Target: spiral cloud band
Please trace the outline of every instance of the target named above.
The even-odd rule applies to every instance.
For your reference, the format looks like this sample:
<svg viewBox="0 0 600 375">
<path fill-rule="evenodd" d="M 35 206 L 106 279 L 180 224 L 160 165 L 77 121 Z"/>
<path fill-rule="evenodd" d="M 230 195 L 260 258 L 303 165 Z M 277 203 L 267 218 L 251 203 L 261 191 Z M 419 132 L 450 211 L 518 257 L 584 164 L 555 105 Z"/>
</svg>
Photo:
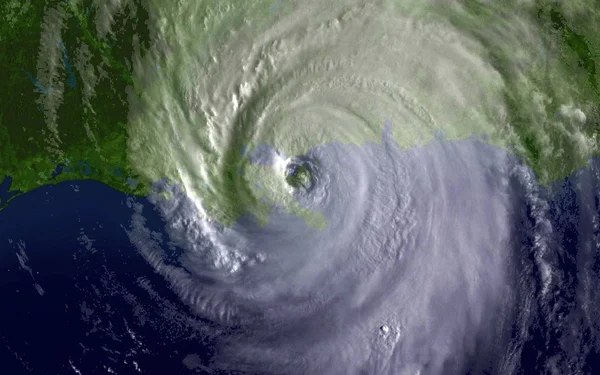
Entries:
<svg viewBox="0 0 600 375">
<path fill-rule="evenodd" d="M 575 103 L 558 81 L 553 100 L 562 101 L 562 115 L 550 121 L 544 113 L 550 97 L 535 84 L 544 57 L 535 46 L 539 45 L 539 30 L 523 15 L 490 6 L 475 19 L 469 9 L 456 2 L 378 1 L 368 2 L 338 1 L 226 2 L 156 2 L 154 12 L 156 28 L 154 49 L 134 66 L 145 91 L 132 110 L 128 156 L 140 175 L 157 182 L 152 201 L 163 216 L 170 237 L 168 244 L 157 239 L 146 226 L 139 205 L 128 234 L 139 250 L 196 314 L 210 322 L 203 333 L 215 339 L 218 349 L 212 362 L 201 365 L 212 370 L 268 374 L 460 374 L 469 369 L 510 373 L 509 323 L 518 315 L 511 231 L 513 180 L 525 181 L 529 175 L 507 151 L 522 149 L 519 132 L 512 127 L 508 116 L 519 109 L 512 108 L 505 92 L 516 88 L 525 93 L 521 104 L 531 112 L 532 129 L 570 129 L 582 158 L 595 142 L 578 129 L 586 121 L 586 103 Z M 501 70 L 491 57 L 509 54 Z M 497 364 L 484 361 L 485 353 L 497 352 Z M 549 147 L 540 156 L 549 158 L 562 150 Z"/>
</svg>

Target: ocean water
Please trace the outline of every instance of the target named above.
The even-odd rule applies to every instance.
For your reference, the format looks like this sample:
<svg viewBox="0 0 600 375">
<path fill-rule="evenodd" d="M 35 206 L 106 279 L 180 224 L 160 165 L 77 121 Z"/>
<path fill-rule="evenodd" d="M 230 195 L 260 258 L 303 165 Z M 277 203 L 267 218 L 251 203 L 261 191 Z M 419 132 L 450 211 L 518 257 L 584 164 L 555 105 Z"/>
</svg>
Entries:
<svg viewBox="0 0 600 375">
<path fill-rule="evenodd" d="M 144 373 L 183 373 L 186 368 L 183 361 L 188 353 L 210 355 L 211 349 L 195 331 L 194 326 L 205 324 L 190 314 L 188 310 L 142 258 L 131 243 L 125 231 L 131 219 L 131 210 L 127 205 L 129 197 L 95 181 L 73 181 L 43 187 L 17 198 L 1 213 L 0 292 L 5 302 L 0 327 L 0 355 L 3 374 L 35 373 L 39 374 Z M 150 213 L 146 217 L 149 222 L 161 227 L 160 217 Z"/>
<path fill-rule="evenodd" d="M 169 198 L 132 198 L 95 181 L 71 181 L 40 188 L 14 199 L 0 214 L 0 294 L 5 302 L 0 327 L 0 361 L 3 373 L 70 374 L 114 373 L 119 374 L 280 374 L 303 373 L 389 374 L 470 373 L 474 374 L 591 373 L 600 368 L 598 322 L 600 177 L 598 161 L 549 188 L 540 187 L 529 169 L 503 151 L 476 141 L 442 142 L 410 152 L 400 151 L 384 141 L 381 145 L 351 146 L 332 144 L 313 150 L 306 156 L 320 161 L 320 179 L 311 191 L 296 196 L 306 207 L 319 208 L 328 220 L 328 228 L 319 232 L 294 215 L 276 209 L 269 224 L 261 226 L 248 216 L 229 229 L 195 221 L 185 196 Z"/>
</svg>

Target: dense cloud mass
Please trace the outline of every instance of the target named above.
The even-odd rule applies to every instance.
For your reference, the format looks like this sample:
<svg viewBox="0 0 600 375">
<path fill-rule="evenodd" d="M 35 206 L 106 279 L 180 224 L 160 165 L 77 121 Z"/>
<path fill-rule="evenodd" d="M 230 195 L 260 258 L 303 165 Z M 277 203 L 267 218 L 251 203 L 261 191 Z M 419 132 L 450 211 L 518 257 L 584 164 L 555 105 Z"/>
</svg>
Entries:
<svg viewBox="0 0 600 375">
<path fill-rule="evenodd" d="M 0 215 L 0 258 L 0 297 L 17 303 L 0 318 L 0 362 L 30 373 L 321 375 L 585 374 L 598 372 L 599 338 L 600 171 L 597 159 L 600 110 L 592 21 L 600 18 L 577 2 L 526 1 L 350 0 L 214 0 L 99 0 L 91 1 L 49 1 L 35 9 L 14 1 L 0 8 L 2 19 L 15 22 L 8 45 L 19 39 L 17 27 L 38 28 L 39 45 L 22 47 L 36 63 L 9 71 L 10 85 L 26 88 L 29 96 L 5 95 L 10 107 L 39 109 L 1 116 L 11 132 L 0 133 L 0 140 L 12 146 L 0 149 L 0 177 L 11 174 L 22 193 Z M 43 123 L 43 131 L 31 137 L 22 123 Z"/>
<path fill-rule="evenodd" d="M 193 4 L 159 10 L 167 21 L 169 12 L 187 13 L 191 23 L 166 23 L 156 53 L 166 53 L 161 67 L 172 80 L 149 83 L 148 107 L 132 117 L 141 124 L 131 132 L 151 143 L 131 142 L 130 153 L 135 166 L 150 179 L 169 178 L 157 184 L 152 200 L 165 220 L 172 245 L 168 249 L 152 240 L 139 205 L 129 234 L 140 251 L 195 313 L 213 323 L 206 334 L 215 338 L 217 350 L 207 369 L 266 374 L 458 374 L 470 371 L 510 374 L 516 372 L 535 292 L 544 297 L 554 281 L 548 255 L 552 232 L 546 198 L 540 196 L 536 175 L 507 152 L 522 150 L 520 130 L 512 126 L 513 107 L 505 92 L 527 90 L 532 95 L 518 104 L 531 114 L 531 126 L 577 127 L 587 119 L 576 103 L 562 104 L 562 116 L 549 121 L 546 112 L 550 97 L 535 85 L 536 73 L 546 57 L 537 48 L 534 56 L 527 46 L 540 44 L 539 29 L 526 15 L 489 8 L 474 18 L 472 10 L 457 3 L 361 3 L 349 1 L 332 4 L 289 2 L 266 10 L 258 3 L 207 8 Z M 519 258 L 524 256 L 540 268 L 537 292 L 525 276 L 530 271 Z M 529 205 L 530 232 L 522 232 L 522 205 Z M 500 20 L 484 30 L 481 24 L 495 13 Z M 156 62 L 151 59 L 137 67 L 141 72 Z M 548 143 L 542 154 L 561 152 Z M 578 132 L 578 145 L 590 143 Z M 515 57 L 499 60 L 495 52 Z M 531 240 L 531 247 L 524 250 L 521 243 Z M 197 32 L 200 38 L 181 38 Z"/>
<path fill-rule="evenodd" d="M 307 156 L 318 162 L 318 177 L 312 190 L 298 193 L 298 199 L 309 207 L 321 211 L 329 222 L 323 232 L 310 228 L 299 218 L 276 209 L 271 222 L 263 227 L 246 218 L 230 228 L 222 228 L 200 218 L 191 201 L 177 189 L 171 188 L 172 198 L 154 200 L 164 215 L 172 240 L 184 251 L 173 261 L 173 253 L 152 242 L 137 215 L 130 236 L 142 252 L 197 314 L 214 322 L 219 351 L 213 362 L 214 368 L 230 370 L 248 369 L 249 373 L 433 373 L 459 373 L 472 364 L 487 369 L 488 363 L 477 363 L 477 357 L 507 345 L 507 335 L 518 304 L 514 281 L 514 246 L 511 242 L 512 188 L 509 183 L 515 167 L 506 153 L 476 142 L 442 143 L 403 153 L 387 138 L 380 145 L 350 146 L 332 144 L 312 150 Z"/>
</svg>

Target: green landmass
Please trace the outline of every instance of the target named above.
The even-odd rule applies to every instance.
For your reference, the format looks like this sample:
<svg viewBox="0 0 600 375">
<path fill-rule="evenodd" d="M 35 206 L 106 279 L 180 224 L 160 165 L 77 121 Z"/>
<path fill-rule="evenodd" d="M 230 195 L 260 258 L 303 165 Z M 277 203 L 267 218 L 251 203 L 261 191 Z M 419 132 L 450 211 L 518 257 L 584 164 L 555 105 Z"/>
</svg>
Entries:
<svg viewBox="0 0 600 375">
<path fill-rule="evenodd" d="M 507 109 L 505 136 L 512 141 L 508 144 L 536 172 L 541 183 L 547 185 L 566 177 L 579 168 L 585 167 L 590 158 L 599 154 L 600 112 L 600 93 L 596 68 L 600 51 L 600 15 L 593 1 L 555 2 L 543 0 L 526 6 L 517 2 L 498 2 L 498 6 L 491 6 L 482 2 L 468 1 L 463 13 L 458 13 L 451 8 L 443 9 L 441 17 L 448 18 L 456 26 L 471 33 L 475 38 L 488 47 L 491 63 L 502 76 L 507 86 L 502 95 Z M 527 35 L 525 30 L 512 36 L 519 38 L 512 43 L 505 43 L 513 30 L 518 29 L 518 24 L 513 23 L 515 14 L 539 27 L 539 31 L 534 35 Z M 516 70 L 515 60 L 526 66 L 523 70 Z M 506 34 L 504 40 L 494 36 Z M 526 63 L 535 60 L 535 65 Z"/>
<path fill-rule="evenodd" d="M 313 16 L 289 2 L 274 8 L 272 0 L 250 2 L 129 0 L 103 4 L 91 1 L 10 1 L 0 6 L 0 78 L 4 84 L 0 94 L 0 178 L 12 176 L 11 192 L 25 193 L 43 185 L 69 180 L 94 179 L 127 193 L 145 196 L 152 192 L 151 183 L 160 180 L 182 185 L 187 195 L 201 203 L 205 216 L 229 226 L 245 213 L 253 214 L 263 224 L 275 205 L 304 218 L 312 227 L 323 228 L 327 220 L 319 213 L 301 207 L 293 197 L 293 190 L 305 185 L 311 173 L 301 168 L 291 175 L 280 165 L 260 166 L 251 163 L 247 154 L 265 142 L 282 154 L 296 156 L 332 141 L 358 145 L 380 141 L 386 120 L 394 124 L 393 138 L 405 150 L 435 142 L 442 133 L 446 142 L 487 134 L 486 141 L 514 152 L 533 168 L 542 184 L 550 184 L 585 166 L 590 158 L 599 154 L 600 88 L 596 66 L 600 52 L 600 10 L 593 1 L 545 1 L 463 1 L 455 3 L 389 1 L 389 13 L 370 6 L 352 6 L 341 14 L 322 12 Z M 468 38 L 471 49 L 490 64 L 460 73 L 460 64 L 449 73 L 462 77 L 481 92 L 460 92 L 460 100 L 435 92 L 438 71 L 419 68 L 418 60 L 402 62 L 416 68 L 404 82 L 382 79 L 386 65 L 401 69 L 396 60 L 386 61 L 379 70 L 377 54 L 353 55 L 350 63 L 327 58 L 327 52 L 344 51 L 343 38 L 336 32 L 371 11 L 378 12 L 381 23 L 373 26 L 366 22 L 363 37 L 369 44 L 398 47 L 398 59 L 415 54 L 428 39 L 395 44 L 403 25 L 385 21 L 385 17 L 407 16 L 424 22 L 423 33 L 445 24 L 461 32 L 439 38 Z M 296 36 L 277 22 L 300 13 L 301 33 Z M 287 84 L 304 79 L 298 91 L 314 93 L 310 105 Z M 285 71 L 286 53 L 291 54 L 300 69 Z M 309 53 L 293 55 L 296 41 Z M 324 131 L 323 122 L 346 127 Z M 341 72 L 340 77 L 328 77 L 330 72 Z M 321 61 L 311 66 L 315 54 Z M 379 31 L 368 35 L 369 26 Z"/>
<path fill-rule="evenodd" d="M 107 15 L 101 14 L 93 1 L 48 1 L 22 2 L 13 1 L 0 7 L 0 80 L 4 83 L 0 93 L 0 180 L 7 176 L 12 177 L 11 191 L 25 193 L 43 185 L 69 180 L 92 179 L 101 181 L 119 190 L 135 194 L 145 194 L 147 186 L 128 183 L 128 179 L 135 179 L 136 175 L 127 163 L 127 127 L 130 98 L 133 90 L 132 57 L 148 48 L 151 37 L 146 24 L 149 16 L 138 0 L 122 2 L 120 7 L 111 12 L 112 23 L 104 30 L 100 29 L 96 21 Z M 59 165 L 63 172 L 55 174 Z"/>
</svg>

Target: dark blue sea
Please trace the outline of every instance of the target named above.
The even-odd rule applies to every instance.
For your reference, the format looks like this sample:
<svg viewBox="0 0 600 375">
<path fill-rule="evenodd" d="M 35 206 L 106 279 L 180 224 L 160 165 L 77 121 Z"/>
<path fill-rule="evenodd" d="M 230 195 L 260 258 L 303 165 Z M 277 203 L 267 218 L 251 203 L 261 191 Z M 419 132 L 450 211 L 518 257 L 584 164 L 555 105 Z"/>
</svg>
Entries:
<svg viewBox="0 0 600 375">
<path fill-rule="evenodd" d="M 208 323 L 197 317 L 177 296 L 132 245 L 127 233 L 132 217 L 132 202 L 143 204 L 147 227 L 157 236 L 167 237 L 161 217 L 146 199 L 128 196 L 98 182 L 90 181 L 70 181 L 40 188 L 15 198 L 0 214 L 0 295 L 3 305 L 0 321 L 0 373 L 9 375 L 28 374 L 208 374 L 207 368 L 215 349 L 210 340 L 202 335 L 202 327 Z M 534 214 L 540 208 L 524 194 L 515 197 L 513 254 L 521 268 L 518 272 L 521 301 L 527 301 L 513 324 L 511 344 L 515 373 L 526 374 L 549 373 L 554 361 L 557 369 L 573 368 L 573 373 L 595 374 L 600 372 L 600 235 L 599 230 L 600 198 L 599 161 L 538 193 L 546 205 L 547 216 L 542 220 Z M 530 250 L 540 241 L 539 233 L 547 236 L 544 254 Z M 551 264 L 554 273 L 550 284 L 544 284 L 544 263 Z M 539 226 L 553 228 L 545 233 Z M 518 189 L 521 182 L 511 181 Z"/>
<path fill-rule="evenodd" d="M 4 374 L 168 374 L 203 373 L 194 366 L 186 363 L 211 354 L 210 344 L 197 337 L 197 327 L 204 323 L 192 315 L 135 249 L 131 244 L 125 230 L 131 220 L 132 209 L 126 204 L 129 197 L 101 183 L 93 181 L 70 181 L 37 189 L 14 199 L 0 214 L 0 293 L 4 306 L 0 319 L 0 372 Z M 160 231 L 162 224 L 158 215 L 146 214 L 147 224 Z"/>
</svg>

